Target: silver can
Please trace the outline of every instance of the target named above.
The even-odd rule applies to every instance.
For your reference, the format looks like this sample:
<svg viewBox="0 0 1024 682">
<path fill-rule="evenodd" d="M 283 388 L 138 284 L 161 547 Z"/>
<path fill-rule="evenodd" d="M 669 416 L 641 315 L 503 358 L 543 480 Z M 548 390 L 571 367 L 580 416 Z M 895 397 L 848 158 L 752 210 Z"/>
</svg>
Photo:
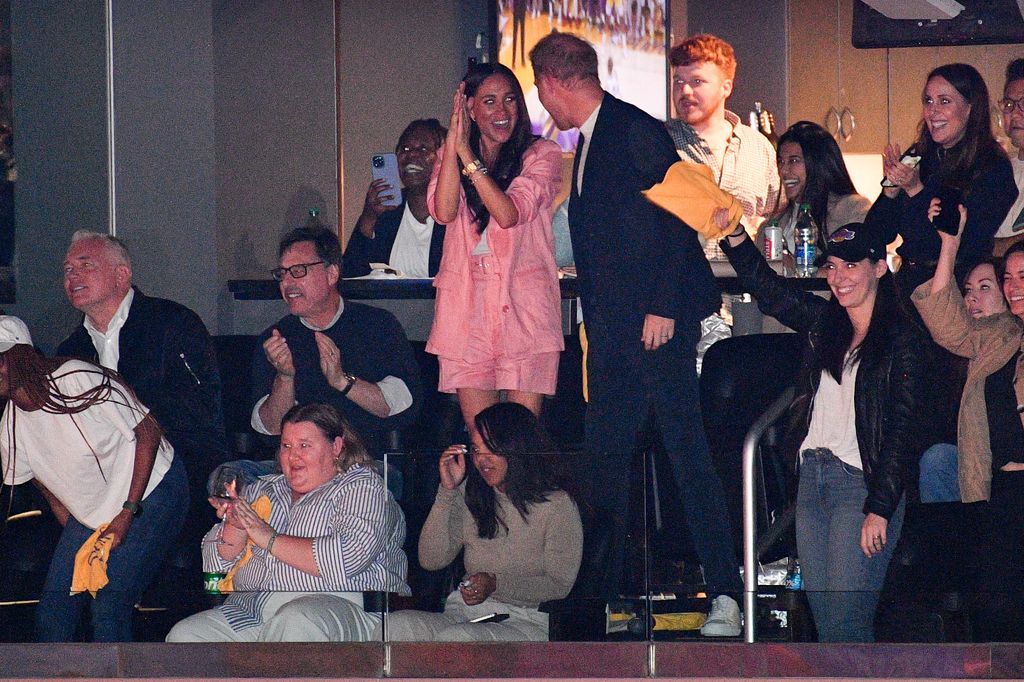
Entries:
<svg viewBox="0 0 1024 682">
<path fill-rule="evenodd" d="M 784 238 L 782 228 L 775 222 L 773 221 L 766 224 L 764 238 L 764 252 L 766 260 L 771 261 L 778 261 L 782 259 L 785 246 Z"/>
</svg>

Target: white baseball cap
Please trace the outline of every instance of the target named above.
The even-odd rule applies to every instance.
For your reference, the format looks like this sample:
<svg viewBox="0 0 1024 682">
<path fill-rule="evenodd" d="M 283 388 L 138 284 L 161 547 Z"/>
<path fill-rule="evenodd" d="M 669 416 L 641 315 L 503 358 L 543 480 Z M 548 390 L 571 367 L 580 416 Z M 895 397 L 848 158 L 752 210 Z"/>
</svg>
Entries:
<svg viewBox="0 0 1024 682">
<path fill-rule="evenodd" d="M 31 346 L 32 342 L 29 330 L 23 321 L 18 317 L 6 315 L 0 315 L 0 353 L 8 351 L 15 345 L 23 344 Z"/>
</svg>

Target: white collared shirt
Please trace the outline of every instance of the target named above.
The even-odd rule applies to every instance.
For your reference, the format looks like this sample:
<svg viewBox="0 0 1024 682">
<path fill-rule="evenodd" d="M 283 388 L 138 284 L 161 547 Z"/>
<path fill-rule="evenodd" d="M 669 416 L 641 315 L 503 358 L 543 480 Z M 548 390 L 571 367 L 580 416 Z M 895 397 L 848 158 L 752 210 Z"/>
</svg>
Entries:
<svg viewBox="0 0 1024 682">
<path fill-rule="evenodd" d="M 601 108 L 600 102 L 584 123 L 580 126 L 579 131 L 584 137 L 584 142 L 582 150 L 580 152 L 580 161 L 577 173 L 577 192 L 581 194 L 583 190 L 582 183 L 583 176 L 588 153 L 597 119 Z"/>
<path fill-rule="evenodd" d="M 117 372 L 119 359 L 119 334 L 127 319 L 134 296 L 134 289 L 129 289 L 109 323 L 105 332 L 98 330 L 86 314 L 83 324 L 88 333 L 97 352 L 100 365 Z"/>
</svg>

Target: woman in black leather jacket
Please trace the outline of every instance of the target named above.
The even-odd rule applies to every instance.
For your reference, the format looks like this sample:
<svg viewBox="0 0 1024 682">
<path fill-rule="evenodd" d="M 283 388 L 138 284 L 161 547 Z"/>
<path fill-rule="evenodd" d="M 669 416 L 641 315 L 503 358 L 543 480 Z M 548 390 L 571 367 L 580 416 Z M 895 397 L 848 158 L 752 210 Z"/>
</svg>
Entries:
<svg viewBox="0 0 1024 682">
<path fill-rule="evenodd" d="M 745 290 L 755 295 L 760 310 L 808 337 L 795 399 L 791 406 L 789 438 L 797 448 L 800 474 L 797 505 L 797 542 L 803 577 L 820 641 L 873 641 L 873 618 L 886 570 L 901 529 L 908 480 L 921 450 L 918 441 L 919 389 L 924 368 L 920 349 L 925 348 L 923 331 L 903 309 L 885 262 L 885 244 L 879 234 L 853 222 L 833 233 L 819 261 L 833 295 L 830 301 L 819 297 L 774 272 L 741 228 L 721 243 Z"/>
</svg>

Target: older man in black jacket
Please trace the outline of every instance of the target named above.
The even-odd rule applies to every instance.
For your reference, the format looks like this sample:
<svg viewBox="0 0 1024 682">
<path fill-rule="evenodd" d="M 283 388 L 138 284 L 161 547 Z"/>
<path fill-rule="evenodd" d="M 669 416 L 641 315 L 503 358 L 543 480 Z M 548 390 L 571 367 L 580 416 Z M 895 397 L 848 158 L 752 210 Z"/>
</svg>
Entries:
<svg viewBox="0 0 1024 682">
<path fill-rule="evenodd" d="M 193 311 L 175 301 L 147 296 L 132 285 L 132 268 L 128 251 L 118 238 L 82 229 L 74 234 L 63 265 L 65 291 L 72 305 L 84 313 L 83 321 L 57 349 L 57 354 L 92 361 L 119 372 L 141 402 L 148 407 L 186 467 L 193 509 L 186 527 L 204 531 L 210 524 L 210 510 L 206 503 L 205 483 L 208 473 L 225 459 L 227 448 L 221 408 L 221 383 L 212 341 L 203 322 Z"/>
</svg>

